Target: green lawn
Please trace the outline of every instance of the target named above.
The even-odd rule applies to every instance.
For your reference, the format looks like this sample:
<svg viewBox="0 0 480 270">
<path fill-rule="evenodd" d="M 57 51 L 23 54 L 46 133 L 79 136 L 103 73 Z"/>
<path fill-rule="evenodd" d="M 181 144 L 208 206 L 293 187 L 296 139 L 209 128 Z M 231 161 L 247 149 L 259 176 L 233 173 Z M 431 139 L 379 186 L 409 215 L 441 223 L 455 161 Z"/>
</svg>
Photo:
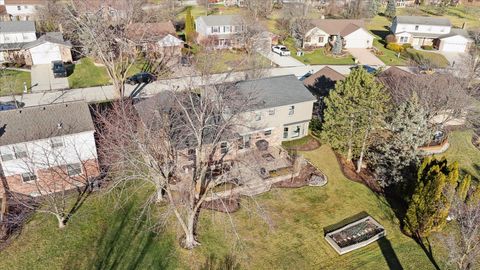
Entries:
<svg viewBox="0 0 480 270">
<path fill-rule="evenodd" d="M 473 175 L 475 177 L 480 181 L 480 175 L 479 171 L 480 165 L 480 152 L 471 142 L 473 131 L 471 130 L 467 130 L 465 131 L 456 131 L 449 134 L 449 140 L 450 146 L 448 150 L 441 156 L 445 156 L 448 160 L 455 161 L 459 162 L 460 167 L 466 172 Z"/>
<path fill-rule="evenodd" d="M 213 56 L 210 52 L 200 52 L 196 54 L 197 65 L 199 70 L 201 70 L 205 68 L 210 69 L 211 72 L 216 73 L 220 73 L 232 71 L 240 71 L 249 68 L 246 58 L 245 53 L 241 51 L 231 50 L 217 50 Z M 267 68 L 270 67 L 270 61 L 261 55 L 257 53 L 255 56 L 259 66 Z"/>
<path fill-rule="evenodd" d="M 408 53 L 411 53 L 420 55 L 425 58 L 430 60 L 430 61 L 434 66 L 441 67 L 447 67 L 449 64 L 448 60 L 442 54 L 434 52 L 422 51 L 413 49 L 409 48 L 411 49 L 407 49 Z"/>
<path fill-rule="evenodd" d="M 81 62 L 68 69 L 72 69 L 72 73 L 68 77 L 70 88 L 84 88 L 89 87 L 106 85 L 110 83 L 110 80 L 105 68 L 100 66 L 96 66 L 90 58 L 84 58 L 79 61 Z"/>
<path fill-rule="evenodd" d="M 26 82 L 28 88 L 31 86 L 31 76 L 30 72 L 19 71 L 13 70 L 0 70 L 0 96 L 15 94 L 19 94 L 23 93 L 24 89 L 24 82 Z"/>
<path fill-rule="evenodd" d="M 139 208 L 116 210 L 113 198 L 106 195 L 94 195 L 63 231 L 57 230 L 54 218 L 37 215 L 29 222 L 21 235 L 8 247 L 0 253 L 0 269 L 149 269 L 154 267 L 160 269 L 188 269 L 203 264 L 207 256 L 213 254 L 221 258 L 226 254 L 234 254 L 243 269 L 379 269 L 398 268 L 400 263 L 404 269 L 434 269 L 420 247 L 411 239 L 400 232 L 398 221 L 387 203 L 363 185 L 346 179 L 342 174 L 332 150 L 325 145 L 316 150 L 304 153 L 307 158 L 328 176 L 329 182 L 324 188 L 308 187 L 297 189 L 275 189 L 252 200 L 244 199 L 241 211 L 230 215 L 204 210 L 199 225 L 199 240 L 203 244 L 192 252 L 179 249 L 173 233 L 154 234 L 147 232 L 144 227 L 136 224 L 135 214 Z M 323 228 L 338 222 L 365 210 L 386 228 L 388 238 L 339 257 L 323 238 Z M 232 231 L 230 217 L 234 223 L 239 240 Z M 442 257 L 435 248 L 434 253 L 440 265 Z"/>
<path fill-rule="evenodd" d="M 354 63 L 353 57 L 350 55 L 344 56 L 346 57 L 337 58 L 330 56 L 325 55 L 324 48 L 317 49 L 311 52 L 305 52 L 303 56 L 296 56 L 297 49 L 294 43 L 293 39 L 290 38 L 286 40 L 284 45 L 288 47 L 291 52 L 291 56 L 305 64 L 316 65 L 353 65 Z"/>
</svg>

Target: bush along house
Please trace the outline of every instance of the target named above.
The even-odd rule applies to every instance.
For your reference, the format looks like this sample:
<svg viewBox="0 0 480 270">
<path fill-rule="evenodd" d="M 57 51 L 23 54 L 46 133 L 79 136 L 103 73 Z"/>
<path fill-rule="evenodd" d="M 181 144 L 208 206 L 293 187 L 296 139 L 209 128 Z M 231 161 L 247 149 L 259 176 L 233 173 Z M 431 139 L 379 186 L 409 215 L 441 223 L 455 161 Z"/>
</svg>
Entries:
<svg viewBox="0 0 480 270">
<path fill-rule="evenodd" d="M 6 182 L 2 182 L 2 192 L 7 189 L 11 192 L 34 197 L 56 192 L 61 192 L 85 185 L 94 180 L 99 174 L 96 146 L 94 136 L 95 131 L 88 105 L 83 102 L 73 102 L 44 106 L 30 107 L 0 112 L 0 163 Z"/>
</svg>

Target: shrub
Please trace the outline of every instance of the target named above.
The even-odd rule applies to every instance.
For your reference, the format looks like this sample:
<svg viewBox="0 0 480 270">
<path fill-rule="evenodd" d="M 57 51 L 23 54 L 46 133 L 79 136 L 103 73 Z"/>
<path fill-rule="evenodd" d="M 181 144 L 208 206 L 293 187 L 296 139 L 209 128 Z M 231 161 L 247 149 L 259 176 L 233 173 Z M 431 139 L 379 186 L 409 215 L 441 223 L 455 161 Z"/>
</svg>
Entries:
<svg viewBox="0 0 480 270">
<path fill-rule="evenodd" d="M 433 46 L 431 45 L 422 45 L 421 48 L 425 50 L 433 50 Z"/>
<path fill-rule="evenodd" d="M 391 34 L 390 34 L 386 36 L 385 39 L 388 45 L 388 43 L 396 43 L 397 41 L 397 39 L 395 35 Z"/>
<path fill-rule="evenodd" d="M 404 51 L 405 49 L 402 45 L 395 43 L 388 43 L 386 47 L 386 48 L 395 52 L 400 53 Z"/>
<path fill-rule="evenodd" d="M 310 127 L 311 131 L 315 134 L 318 134 L 321 130 L 322 124 L 320 120 L 316 117 L 314 117 L 310 122 Z"/>
<path fill-rule="evenodd" d="M 413 48 L 411 44 L 409 43 L 404 43 L 406 44 L 402 44 L 402 47 L 406 49 L 411 48 Z"/>
</svg>

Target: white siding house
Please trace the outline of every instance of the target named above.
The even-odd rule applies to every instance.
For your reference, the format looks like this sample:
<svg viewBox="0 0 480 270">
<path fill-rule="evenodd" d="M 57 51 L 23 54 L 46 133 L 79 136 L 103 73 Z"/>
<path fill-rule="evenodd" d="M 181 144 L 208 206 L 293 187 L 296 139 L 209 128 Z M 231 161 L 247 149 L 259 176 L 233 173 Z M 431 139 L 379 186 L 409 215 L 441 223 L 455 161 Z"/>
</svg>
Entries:
<svg viewBox="0 0 480 270">
<path fill-rule="evenodd" d="M 60 185 L 56 182 L 63 182 L 61 177 L 77 177 L 82 174 L 91 177 L 97 177 L 99 171 L 98 167 L 96 146 L 94 136 L 95 130 L 88 106 L 84 101 L 44 106 L 30 107 L 0 112 L 0 123 L 2 131 L 0 138 L 0 166 L 7 181 L 8 187 L 1 186 L 14 192 L 32 196 L 37 196 L 43 193 L 38 190 L 44 188 L 50 192 L 56 192 L 58 187 L 66 183 Z M 53 170 L 65 170 L 65 176 L 56 173 L 52 173 Z M 73 183 L 70 188 L 72 188 L 77 184 Z"/>
<path fill-rule="evenodd" d="M 195 19 L 195 28 L 198 35 L 197 38 L 197 42 L 211 46 L 217 49 L 231 48 L 241 46 L 238 42 L 237 35 L 243 31 L 243 26 L 242 17 L 238 15 L 211 15 L 209 16 L 201 16 Z"/>
<path fill-rule="evenodd" d="M 9 21 L 5 22 L 0 22 L 0 44 L 8 44 L 21 43 L 25 43 L 33 41 L 37 39 L 36 35 L 36 31 L 34 22 L 30 21 Z"/>
<path fill-rule="evenodd" d="M 364 29 L 364 20 L 332 19 L 321 19 L 319 20 L 312 20 L 313 28 L 308 31 L 305 36 L 304 47 L 324 47 L 328 42 L 332 43 L 339 34 L 342 37 L 345 43 L 345 48 L 367 48 L 372 47 L 374 36 Z"/>
<path fill-rule="evenodd" d="M 390 30 L 395 36 L 399 44 L 403 44 L 408 43 L 415 47 L 428 46 L 432 46 L 440 51 L 455 52 L 465 52 L 471 42 L 467 32 L 462 29 L 453 29 L 450 20 L 446 18 L 439 18 L 419 16 L 396 16 L 392 22 Z"/>
<path fill-rule="evenodd" d="M 39 8 L 45 4 L 45 0 L 4 0 L 4 3 L 6 11 L 9 15 L 12 20 L 32 20 L 35 16 Z"/>
</svg>

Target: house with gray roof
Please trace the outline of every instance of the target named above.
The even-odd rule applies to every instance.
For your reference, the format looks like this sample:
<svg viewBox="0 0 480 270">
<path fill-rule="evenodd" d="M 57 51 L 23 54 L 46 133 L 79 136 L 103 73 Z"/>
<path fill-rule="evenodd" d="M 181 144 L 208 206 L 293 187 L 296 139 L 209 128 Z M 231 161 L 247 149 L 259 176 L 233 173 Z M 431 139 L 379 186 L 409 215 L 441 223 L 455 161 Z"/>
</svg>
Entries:
<svg viewBox="0 0 480 270">
<path fill-rule="evenodd" d="M 13 110 L 0 111 L 0 168 L 7 180 L 10 191 L 32 196 L 42 195 L 41 191 L 50 192 L 59 191 L 54 187 L 59 186 L 58 181 L 63 181 L 59 177 L 68 177 L 73 189 L 77 178 L 82 177 L 96 177 L 99 171 L 98 167 L 96 146 L 94 137 L 95 129 L 88 104 L 84 102 L 73 102 L 41 106 L 21 108 Z"/>
<path fill-rule="evenodd" d="M 245 112 L 244 115 L 246 125 L 240 126 L 238 132 L 245 144 L 255 143 L 255 140 L 264 139 L 268 141 L 271 145 L 279 145 L 282 141 L 286 141 L 301 138 L 308 135 L 308 131 L 309 123 L 312 117 L 313 105 L 317 100 L 297 77 L 293 75 L 285 75 L 238 82 L 236 85 L 237 90 L 246 95 L 253 97 L 255 106 L 251 106 L 251 111 Z"/>
<path fill-rule="evenodd" d="M 398 16 L 393 19 L 390 29 L 391 33 L 394 34 L 399 44 L 411 44 L 414 48 L 419 48 L 423 46 L 432 46 L 439 51 L 450 52 L 465 52 L 469 47 L 472 41 L 465 30 L 453 28 L 449 18 L 438 17 L 416 16 Z"/>
<path fill-rule="evenodd" d="M 204 45 L 207 45 L 216 49 L 225 49 L 235 47 L 241 47 L 238 41 L 238 37 L 244 30 L 244 25 L 242 17 L 239 15 L 211 15 L 207 16 L 201 16 L 195 19 L 195 27 L 197 34 L 197 42 Z"/>
</svg>

